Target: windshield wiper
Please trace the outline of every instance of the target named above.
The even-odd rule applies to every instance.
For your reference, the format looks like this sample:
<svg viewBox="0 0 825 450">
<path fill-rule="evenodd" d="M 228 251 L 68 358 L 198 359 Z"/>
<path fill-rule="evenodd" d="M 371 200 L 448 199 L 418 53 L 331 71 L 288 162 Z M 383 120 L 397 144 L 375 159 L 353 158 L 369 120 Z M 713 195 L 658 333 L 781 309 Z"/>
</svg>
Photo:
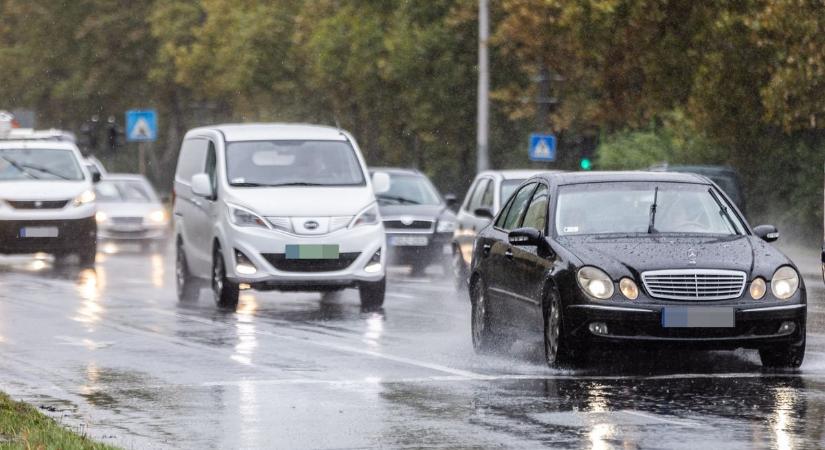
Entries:
<svg viewBox="0 0 825 450">
<path fill-rule="evenodd" d="M 318 183 L 304 182 L 286 182 L 288 183 L 268 184 L 264 186 L 272 187 L 276 187 L 297 186 L 325 186 L 325 184 Z"/>
<path fill-rule="evenodd" d="M 7 162 L 11 165 L 21 173 L 33 179 L 41 179 L 38 177 L 33 174 L 28 170 L 27 170 L 26 166 L 9 157 L 4 155 L 0 155 L 0 158 Z"/>
<path fill-rule="evenodd" d="M 64 180 L 68 180 L 71 178 L 61 174 L 55 172 L 50 169 L 40 166 L 28 164 L 19 164 L 20 166 L 25 168 L 39 171 Z"/>
<path fill-rule="evenodd" d="M 413 204 L 417 205 L 421 203 L 420 202 L 403 197 L 398 196 L 378 195 L 378 199 L 383 199 L 395 201 L 399 203 Z"/>
<path fill-rule="evenodd" d="M 740 233 L 738 228 L 729 213 L 728 209 L 721 201 L 713 191 L 714 190 L 710 189 L 708 191 L 720 209 L 720 215 L 726 219 L 731 227 L 735 235 L 739 235 Z"/>
<path fill-rule="evenodd" d="M 229 184 L 231 185 L 229 186 L 238 187 L 254 187 L 269 186 L 263 184 L 252 182 L 234 182 Z"/>
<path fill-rule="evenodd" d="M 651 205 L 650 210 L 650 214 L 648 230 L 648 234 L 656 232 L 655 227 L 655 218 L 657 209 L 658 195 L 658 191 L 659 189 L 657 185 L 654 192 L 654 199 Z"/>
</svg>

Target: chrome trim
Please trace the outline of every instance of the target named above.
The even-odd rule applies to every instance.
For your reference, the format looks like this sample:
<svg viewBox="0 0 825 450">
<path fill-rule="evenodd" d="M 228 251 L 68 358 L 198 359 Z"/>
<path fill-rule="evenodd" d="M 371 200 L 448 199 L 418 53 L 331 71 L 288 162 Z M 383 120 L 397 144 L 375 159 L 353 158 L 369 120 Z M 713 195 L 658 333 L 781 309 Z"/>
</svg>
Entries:
<svg viewBox="0 0 825 450">
<path fill-rule="evenodd" d="M 510 296 L 518 300 L 526 302 L 535 305 L 540 305 L 540 302 L 529 297 L 524 296 L 499 288 L 491 287 L 490 290 L 502 294 Z"/>
<path fill-rule="evenodd" d="M 611 311 L 622 312 L 644 312 L 653 313 L 657 311 L 648 309 L 636 308 L 632 308 L 615 306 L 593 305 L 570 305 L 569 308 L 577 308 L 599 310 Z"/>
<path fill-rule="evenodd" d="M 741 297 L 744 292 L 747 281 L 747 275 L 744 271 L 712 269 L 668 269 L 664 270 L 645 271 L 641 275 L 644 287 L 647 294 L 654 298 L 676 300 L 699 301 L 728 300 Z M 722 285 L 720 291 L 727 292 L 720 295 L 700 295 L 700 288 L 706 292 L 713 288 L 713 284 Z M 719 276 L 717 280 L 701 279 L 700 276 L 705 277 Z M 669 282 L 670 286 L 661 286 Z M 669 281 L 667 277 L 675 277 Z M 659 284 L 660 286 L 650 286 Z"/>
<path fill-rule="evenodd" d="M 437 220 L 430 216 L 415 216 L 409 215 L 387 216 L 381 216 L 381 221 L 385 226 L 385 232 L 388 234 L 430 234 L 434 233 Z M 430 222 L 430 227 L 426 229 L 389 228 L 386 226 L 386 222 L 393 221 L 397 221 L 401 222 L 401 218 L 411 219 L 414 221 Z"/>
<path fill-rule="evenodd" d="M 804 308 L 808 305 L 804 304 L 795 304 L 793 305 L 786 305 L 769 307 L 765 307 L 744 309 L 739 310 L 742 312 L 759 312 L 776 311 L 791 310 Z"/>
</svg>

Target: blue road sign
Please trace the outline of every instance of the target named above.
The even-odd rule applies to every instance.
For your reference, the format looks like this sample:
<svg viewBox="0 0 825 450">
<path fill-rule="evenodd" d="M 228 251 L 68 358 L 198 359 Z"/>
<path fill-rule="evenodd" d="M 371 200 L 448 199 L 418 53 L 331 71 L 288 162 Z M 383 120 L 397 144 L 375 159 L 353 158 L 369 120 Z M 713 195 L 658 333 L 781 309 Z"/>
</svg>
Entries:
<svg viewBox="0 0 825 450">
<path fill-rule="evenodd" d="M 130 110 L 126 112 L 126 137 L 128 142 L 147 142 L 156 140 L 158 127 L 157 122 L 157 115 L 155 110 Z"/>
<path fill-rule="evenodd" d="M 556 153 L 556 137 L 552 135 L 534 133 L 530 135 L 530 139 L 528 155 L 530 160 L 535 161 L 555 161 Z"/>
</svg>

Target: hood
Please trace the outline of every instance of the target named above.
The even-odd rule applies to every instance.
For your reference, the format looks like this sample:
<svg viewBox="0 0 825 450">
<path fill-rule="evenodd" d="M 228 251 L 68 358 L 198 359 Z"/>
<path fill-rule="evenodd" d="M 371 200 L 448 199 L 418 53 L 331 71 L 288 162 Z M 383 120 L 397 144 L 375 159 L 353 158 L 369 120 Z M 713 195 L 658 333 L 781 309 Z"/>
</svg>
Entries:
<svg viewBox="0 0 825 450">
<path fill-rule="evenodd" d="M 442 204 L 436 205 L 416 205 L 412 204 L 398 205 L 394 204 L 390 205 L 379 205 L 380 213 L 382 218 L 406 216 L 431 218 L 435 220 L 441 218 L 446 211 L 449 215 L 453 215 L 452 211 L 448 210 L 446 206 Z"/>
<path fill-rule="evenodd" d="M 147 215 L 156 210 L 163 210 L 163 206 L 157 203 L 131 203 L 97 202 L 97 210 L 104 212 L 111 217 L 142 217 Z"/>
<path fill-rule="evenodd" d="M 772 266 L 764 270 L 772 271 L 786 259 L 781 253 L 766 245 L 762 245 L 762 241 L 752 236 L 708 237 L 681 237 L 665 236 L 623 237 L 589 236 L 575 237 L 568 236 L 558 238 L 558 243 L 576 256 L 585 265 L 591 265 L 602 268 L 614 277 L 639 273 L 649 270 L 672 269 L 717 269 L 740 270 L 749 274 L 753 273 L 755 256 L 759 257 L 760 266 Z"/>
<path fill-rule="evenodd" d="M 92 188 L 87 180 L 69 181 L 61 181 L 49 180 L 47 181 L 24 181 L 0 182 L 0 200 L 26 201 L 37 200 L 68 200 L 73 199 L 86 190 Z"/>
<path fill-rule="evenodd" d="M 227 202 L 247 208 L 263 216 L 274 217 L 315 217 L 354 216 L 370 204 L 375 202 L 374 194 L 368 186 L 342 187 L 318 187 L 314 187 L 240 188 L 235 188 L 228 195 Z"/>
</svg>

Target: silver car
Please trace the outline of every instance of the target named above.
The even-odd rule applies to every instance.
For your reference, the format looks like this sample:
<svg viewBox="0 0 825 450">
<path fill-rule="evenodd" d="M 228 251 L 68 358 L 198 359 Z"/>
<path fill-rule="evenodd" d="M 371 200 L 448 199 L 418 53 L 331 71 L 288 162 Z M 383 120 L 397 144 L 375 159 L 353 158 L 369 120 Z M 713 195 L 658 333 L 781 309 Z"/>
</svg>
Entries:
<svg viewBox="0 0 825 450">
<path fill-rule="evenodd" d="M 138 243 L 145 249 L 149 249 L 152 245 L 159 246 L 168 238 L 169 222 L 169 215 L 151 185 L 144 176 L 133 174 L 112 174 L 107 176 L 95 186 L 98 209 L 96 216 L 99 241 L 126 241 Z"/>
</svg>

